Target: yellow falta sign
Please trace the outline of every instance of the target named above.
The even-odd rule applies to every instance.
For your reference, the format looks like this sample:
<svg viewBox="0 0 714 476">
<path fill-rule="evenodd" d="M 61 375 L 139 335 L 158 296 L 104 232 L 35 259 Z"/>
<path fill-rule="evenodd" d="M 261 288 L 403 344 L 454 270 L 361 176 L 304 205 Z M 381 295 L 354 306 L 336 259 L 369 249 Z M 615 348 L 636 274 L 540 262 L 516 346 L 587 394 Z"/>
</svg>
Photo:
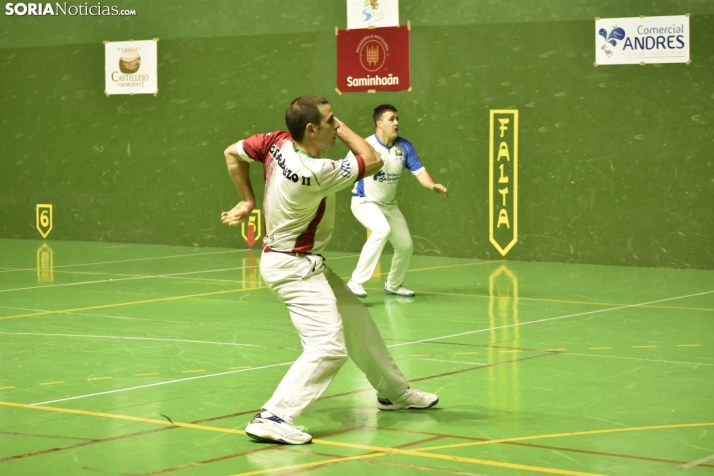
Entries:
<svg viewBox="0 0 714 476">
<path fill-rule="evenodd" d="M 489 190 L 489 239 L 494 246 L 504 257 L 518 240 L 518 110 L 490 110 Z"/>
<path fill-rule="evenodd" d="M 43 238 L 47 237 L 52 229 L 53 225 L 53 208 L 51 204 L 36 204 L 36 227 L 39 232 Z"/>
</svg>

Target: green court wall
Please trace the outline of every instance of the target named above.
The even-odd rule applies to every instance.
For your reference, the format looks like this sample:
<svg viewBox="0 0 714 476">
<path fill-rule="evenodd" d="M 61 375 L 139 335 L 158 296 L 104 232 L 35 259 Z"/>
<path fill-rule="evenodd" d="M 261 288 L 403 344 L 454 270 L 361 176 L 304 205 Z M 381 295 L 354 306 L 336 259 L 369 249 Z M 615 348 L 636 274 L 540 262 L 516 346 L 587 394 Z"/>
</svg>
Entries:
<svg viewBox="0 0 714 476">
<path fill-rule="evenodd" d="M 505 259 L 714 269 L 714 2 L 701 0 L 628 1 L 524 0 L 401 0 L 399 21 L 411 24 L 411 92 L 337 94 L 335 27 L 346 28 L 345 1 L 125 1 L 116 5 L 138 12 L 132 17 L 0 17 L 0 238 L 41 239 L 35 225 L 35 204 L 53 204 L 54 224 L 48 239 L 246 248 L 240 230 L 221 226 L 219 213 L 232 207 L 238 198 L 227 174 L 222 153 L 226 146 L 251 134 L 283 128 L 286 103 L 302 94 L 318 94 L 329 98 L 338 117 L 364 136 L 372 133 L 371 109 L 384 102 L 400 108 L 400 134 L 414 143 L 427 170 L 450 190 L 446 200 L 421 187 L 412 176 L 404 176 L 397 195 L 419 254 L 490 259 L 502 259 L 489 240 L 489 110 L 519 110 L 519 171 L 518 240 Z M 669 15 L 690 14 L 692 64 L 594 66 L 594 18 Z M 159 37 L 159 95 L 104 96 L 104 40 L 149 39 Z M 366 233 L 349 211 L 350 192 L 338 193 L 338 216 L 331 250 L 359 251 Z M 262 191 L 262 172 L 253 166 L 252 177 L 259 195 Z M 341 158 L 347 150 L 340 144 L 327 156 Z"/>
</svg>

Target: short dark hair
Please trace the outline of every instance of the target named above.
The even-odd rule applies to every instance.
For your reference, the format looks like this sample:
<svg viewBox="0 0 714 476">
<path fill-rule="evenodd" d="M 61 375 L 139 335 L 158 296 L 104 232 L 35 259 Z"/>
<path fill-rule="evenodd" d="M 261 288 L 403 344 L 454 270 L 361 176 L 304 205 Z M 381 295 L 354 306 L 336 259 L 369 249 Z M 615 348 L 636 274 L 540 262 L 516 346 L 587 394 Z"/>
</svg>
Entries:
<svg viewBox="0 0 714 476">
<path fill-rule="evenodd" d="M 322 120 L 319 106 L 325 104 L 330 104 L 324 97 L 316 96 L 301 96 L 292 101 L 287 110 L 285 116 L 286 125 L 293 139 L 298 142 L 303 140 L 307 124 L 310 123 L 319 126 Z"/>
<path fill-rule="evenodd" d="M 397 108 L 395 106 L 388 104 L 383 104 L 378 106 L 374 109 L 373 118 L 376 127 L 376 122 L 380 119 L 384 112 L 388 111 L 392 111 L 396 113 L 398 112 Z"/>
</svg>

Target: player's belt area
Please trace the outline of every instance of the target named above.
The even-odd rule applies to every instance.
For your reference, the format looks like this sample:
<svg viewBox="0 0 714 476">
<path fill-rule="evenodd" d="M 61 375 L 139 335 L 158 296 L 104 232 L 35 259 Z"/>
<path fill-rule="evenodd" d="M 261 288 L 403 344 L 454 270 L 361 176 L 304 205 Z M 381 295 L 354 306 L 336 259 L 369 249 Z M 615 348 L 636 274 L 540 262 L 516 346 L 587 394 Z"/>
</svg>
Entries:
<svg viewBox="0 0 714 476">
<path fill-rule="evenodd" d="M 303 256 L 307 255 L 305 253 L 301 253 L 290 251 L 276 250 L 269 247 L 264 244 L 262 246 L 262 251 L 266 253 L 279 253 L 286 254 L 294 256 Z"/>
<path fill-rule="evenodd" d="M 304 256 L 313 255 L 313 253 L 302 253 L 298 252 L 290 251 L 275 250 L 263 244 L 262 247 L 263 252 L 267 253 L 272 252 L 285 254 L 298 257 Z M 327 259 L 322 256 L 323 255 L 316 255 L 319 256 L 325 260 Z"/>
</svg>

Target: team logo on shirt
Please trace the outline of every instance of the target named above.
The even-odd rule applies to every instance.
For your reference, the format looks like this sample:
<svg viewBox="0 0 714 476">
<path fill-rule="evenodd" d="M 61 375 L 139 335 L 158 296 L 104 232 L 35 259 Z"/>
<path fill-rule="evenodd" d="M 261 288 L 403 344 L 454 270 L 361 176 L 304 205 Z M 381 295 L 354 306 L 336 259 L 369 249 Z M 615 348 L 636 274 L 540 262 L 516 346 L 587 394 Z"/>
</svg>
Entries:
<svg viewBox="0 0 714 476">
<path fill-rule="evenodd" d="M 374 180 L 380 182 L 385 182 L 394 183 L 398 182 L 399 178 L 399 174 L 395 173 L 388 173 L 383 170 L 378 171 L 373 177 Z"/>
<path fill-rule="evenodd" d="M 351 173 L 351 169 L 352 167 L 350 161 L 346 160 L 343 160 L 341 164 L 341 175 L 344 177 L 350 177 Z"/>
<path fill-rule="evenodd" d="M 403 154 L 403 152 L 400 146 L 396 145 L 398 146 L 395 146 L 395 156 L 397 157 L 401 157 Z"/>
</svg>

